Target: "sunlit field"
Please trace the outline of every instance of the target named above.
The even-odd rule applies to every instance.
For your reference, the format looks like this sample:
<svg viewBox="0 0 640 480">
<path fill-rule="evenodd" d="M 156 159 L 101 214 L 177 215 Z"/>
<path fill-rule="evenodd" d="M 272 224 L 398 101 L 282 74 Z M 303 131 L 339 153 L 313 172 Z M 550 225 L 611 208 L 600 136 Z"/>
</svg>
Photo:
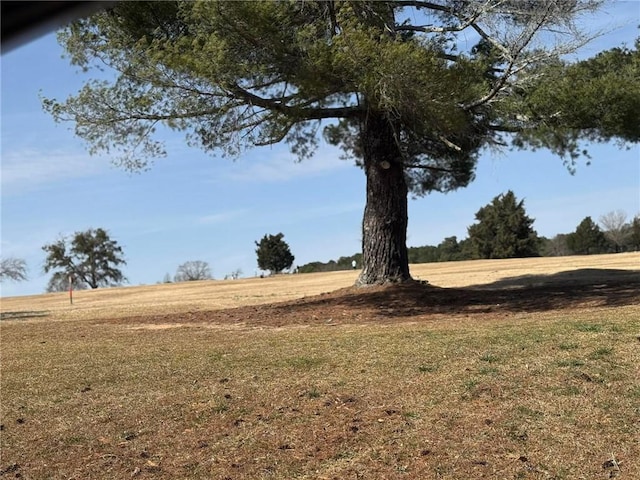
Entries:
<svg viewBox="0 0 640 480">
<path fill-rule="evenodd" d="M 614 255 L 413 265 L 411 274 L 430 283 L 409 288 L 351 289 L 358 272 L 275 276 L 271 278 L 199 282 L 76 292 L 71 306 L 66 293 L 2 299 L 0 328 L 1 360 L 0 477 L 39 479 L 476 479 L 555 479 L 640 478 L 640 253 Z"/>
<path fill-rule="evenodd" d="M 272 277 L 178 283 L 79 291 L 73 292 L 73 305 L 70 305 L 68 292 L 8 298 L 2 298 L 0 310 L 8 318 L 7 312 L 20 312 L 33 318 L 40 316 L 45 320 L 117 317 L 173 312 L 201 311 L 278 302 L 317 295 L 353 285 L 357 277 L 357 271 L 342 271 L 316 274 L 280 275 Z M 452 287 L 485 286 L 508 279 L 532 276 L 530 283 L 546 281 L 544 276 L 577 271 L 579 275 L 594 275 L 588 270 L 597 269 L 596 276 L 609 276 L 612 270 L 631 271 L 640 269 L 640 252 L 624 254 L 496 260 L 481 260 L 410 265 L 413 278 L 428 281 L 431 285 L 448 288 Z M 572 276 L 561 277 L 563 282 L 571 282 Z"/>
</svg>

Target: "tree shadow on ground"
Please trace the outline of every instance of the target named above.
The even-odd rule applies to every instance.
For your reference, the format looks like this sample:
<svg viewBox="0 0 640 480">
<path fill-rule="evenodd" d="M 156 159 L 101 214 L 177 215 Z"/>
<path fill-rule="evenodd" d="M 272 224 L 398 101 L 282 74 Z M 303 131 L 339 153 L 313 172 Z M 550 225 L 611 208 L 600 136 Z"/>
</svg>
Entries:
<svg viewBox="0 0 640 480">
<path fill-rule="evenodd" d="M 488 293 L 492 299 L 493 295 L 501 299 L 507 309 L 518 311 L 526 310 L 539 311 L 576 307 L 580 305 L 617 306 L 640 304 L 640 270 L 596 269 L 591 268 L 565 271 L 546 275 L 526 275 L 504 278 L 488 284 L 471 286 L 468 290 Z"/>
<path fill-rule="evenodd" d="M 526 275 L 502 279 L 492 283 L 461 288 L 443 288 L 419 282 L 388 286 L 343 289 L 323 295 L 271 306 L 286 315 L 295 311 L 298 316 L 305 313 L 323 309 L 328 313 L 341 308 L 359 310 L 366 316 L 394 318 L 419 316 L 431 314 L 485 314 L 491 312 L 535 312 L 590 307 L 640 305 L 640 270 L 580 269 L 548 275 Z"/>
<path fill-rule="evenodd" d="M 476 285 L 468 288 L 488 290 L 541 287 L 553 287 L 591 285 L 600 285 L 611 284 L 615 285 L 627 283 L 640 283 L 640 270 L 603 269 L 591 268 L 564 271 L 553 274 L 548 274 L 524 275 L 504 278 L 488 284 Z"/>
<path fill-rule="evenodd" d="M 0 320 L 25 320 L 33 318 L 41 317 L 45 317 L 49 315 L 49 312 L 45 311 L 13 311 L 9 312 L 0 312 Z"/>
<path fill-rule="evenodd" d="M 292 325 L 324 325 L 386 323 L 401 321 L 420 321 L 447 316 L 459 316 L 506 315 L 518 312 L 538 312 L 610 306 L 640 305 L 640 270 L 581 269 L 546 275 L 526 275 L 502 279 L 492 283 L 461 288 L 444 288 L 417 281 L 396 285 L 364 287 L 350 287 L 323 294 L 280 303 L 255 305 L 220 310 L 141 316 L 125 319 L 111 319 L 109 323 L 175 323 L 180 325 L 206 323 L 277 327 Z"/>
</svg>

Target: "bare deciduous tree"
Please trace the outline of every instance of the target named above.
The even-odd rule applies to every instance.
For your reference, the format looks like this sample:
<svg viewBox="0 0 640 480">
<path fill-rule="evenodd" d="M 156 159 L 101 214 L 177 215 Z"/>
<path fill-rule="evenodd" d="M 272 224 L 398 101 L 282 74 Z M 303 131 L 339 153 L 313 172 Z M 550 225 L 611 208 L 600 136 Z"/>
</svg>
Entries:
<svg viewBox="0 0 640 480">
<path fill-rule="evenodd" d="M 17 281 L 23 281 L 27 279 L 27 272 L 25 260 L 13 257 L 0 259 L 0 281 L 8 280 Z"/>
<path fill-rule="evenodd" d="M 237 268 L 229 274 L 225 275 L 225 280 L 229 279 L 236 280 L 238 279 L 243 272 L 242 271 L 240 268 Z"/>
<path fill-rule="evenodd" d="M 625 212 L 621 210 L 617 210 L 606 213 L 599 218 L 599 222 L 603 229 L 606 237 L 614 246 L 616 253 L 620 251 L 624 244 L 626 239 L 630 232 L 627 224 L 626 223 L 627 216 Z"/>
<path fill-rule="evenodd" d="M 182 264 L 178 267 L 174 280 L 176 282 L 206 280 L 212 278 L 210 267 L 207 262 L 196 260 L 198 261 L 189 261 Z"/>
<path fill-rule="evenodd" d="M 546 242 L 544 256 L 566 256 L 571 254 L 571 251 L 567 245 L 567 234 L 557 234 Z"/>
</svg>

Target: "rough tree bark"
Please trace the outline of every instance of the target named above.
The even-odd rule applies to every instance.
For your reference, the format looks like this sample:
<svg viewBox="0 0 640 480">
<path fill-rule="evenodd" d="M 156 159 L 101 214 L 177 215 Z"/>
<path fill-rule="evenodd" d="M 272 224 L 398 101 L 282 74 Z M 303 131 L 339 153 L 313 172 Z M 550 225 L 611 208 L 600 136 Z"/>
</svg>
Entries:
<svg viewBox="0 0 640 480">
<path fill-rule="evenodd" d="M 394 133 L 392 124 L 381 115 L 370 112 L 362 126 L 361 136 L 364 166 L 367 182 L 367 195 L 362 228 L 362 237 L 363 269 L 356 283 L 360 286 L 410 281 L 406 235 L 408 220 L 408 210 L 407 206 L 408 190 L 400 151 Z"/>
</svg>

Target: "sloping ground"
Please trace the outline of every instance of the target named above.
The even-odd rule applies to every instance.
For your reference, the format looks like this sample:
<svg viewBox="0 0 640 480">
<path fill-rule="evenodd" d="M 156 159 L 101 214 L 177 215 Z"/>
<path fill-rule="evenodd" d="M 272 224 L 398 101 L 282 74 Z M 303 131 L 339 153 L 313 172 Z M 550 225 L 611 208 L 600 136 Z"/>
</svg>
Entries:
<svg viewBox="0 0 640 480">
<path fill-rule="evenodd" d="M 0 299 L 0 310 L 3 319 L 29 319 L 37 321 L 94 319 L 175 314 L 203 318 L 204 312 L 235 307 L 252 306 L 294 301 L 323 294 L 325 303 L 331 299 L 334 304 L 355 304 L 363 315 L 365 306 L 375 307 L 375 303 L 393 302 L 398 311 L 408 315 L 418 313 L 421 308 L 429 306 L 431 312 L 441 311 L 494 309 L 499 302 L 502 309 L 551 308 L 566 302 L 619 302 L 634 292 L 625 289 L 625 284 L 636 285 L 640 276 L 640 252 L 610 255 L 471 261 L 411 265 L 411 273 L 417 280 L 429 280 L 429 285 L 440 288 L 422 288 L 418 285 L 402 287 L 396 291 L 374 288 L 358 290 L 349 288 L 355 281 L 358 272 L 350 271 L 243 279 L 235 281 L 209 281 L 134 287 L 115 288 L 75 292 L 73 305 L 69 304 L 68 294 L 62 293 Z M 530 287 L 534 296 L 529 299 L 527 294 L 513 291 Z M 323 304 L 316 299 L 307 299 L 308 308 Z M 605 285 L 621 286 L 623 292 L 611 292 Z M 578 286 L 587 284 L 583 299 L 576 298 L 580 293 Z M 287 306 L 276 307 L 281 315 L 286 315 Z"/>
<path fill-rule="evenodd" d="M 514 314 L 640 305 L 640 272 L 624 270 L 606 270 L 588 269 L 550 275 L 527 276 L 500 280 L 494 284 L 456 288 L 442 288 L 419 282 L 397 285 L 361 288 L 349 287 L 323 294 L 279 303 L 249 306 L 218 310 L 146 315 L 95 321 L 128 324 L 161 324 L 165 326 L 205 323 L 257 326 L 315 325 L 334 324 L 370 324 L 396 322 L 418 322 L 431 319 L 475 316 L 489 313 L 493 318 L 508 317 Z"/>
</svg>

